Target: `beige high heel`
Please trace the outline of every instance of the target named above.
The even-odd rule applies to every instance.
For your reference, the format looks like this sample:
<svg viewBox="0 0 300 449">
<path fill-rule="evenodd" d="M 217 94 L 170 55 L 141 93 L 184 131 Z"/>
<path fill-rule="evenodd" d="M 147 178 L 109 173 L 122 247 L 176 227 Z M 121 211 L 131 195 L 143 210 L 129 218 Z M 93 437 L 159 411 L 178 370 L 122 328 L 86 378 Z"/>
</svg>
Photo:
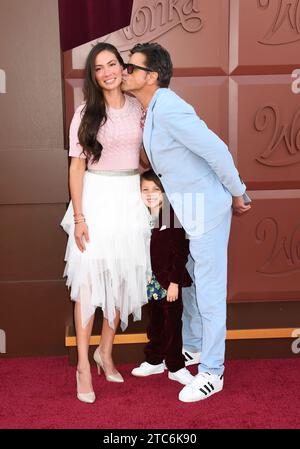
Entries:
<svg viewBox="0 0 300 449">
<path fill-rule="evenodd" d="M 79 400 L 86 403 L 94 403 L 96 398 L 95 394 L 93 391 L 88 393 L 80 393 L 78 392 L 79 374 L 77 370 L 76 373 L 77 391 L 77 396 L 78 400 Z"/>
<path fill-rule="evenodd" d="M 115 374 L 106 374 L 104 368 L 103 362 L 99 351 L 97 347 L 93 355 L 94 361 L 95 361 L 97 366 L 98 374 L 99 376 L 101 373 L 101 367 L 105 375 L 107 381 L 113 382 L 117 382 L 119 383 L 124 382 L 124 379 L 120 373 L 118 372 Z"/>
</svg>

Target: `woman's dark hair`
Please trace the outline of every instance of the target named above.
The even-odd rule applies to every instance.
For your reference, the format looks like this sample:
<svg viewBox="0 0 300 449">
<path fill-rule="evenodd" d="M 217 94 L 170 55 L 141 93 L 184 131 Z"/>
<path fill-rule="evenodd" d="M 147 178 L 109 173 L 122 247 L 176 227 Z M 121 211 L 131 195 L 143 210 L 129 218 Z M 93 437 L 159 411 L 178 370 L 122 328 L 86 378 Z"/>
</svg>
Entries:
<svg viewBox="0 0 300 449">
<path fill-rule="evenodd" d="M 88 56 L 86 61 L 84 87 L 83 86 L 84 99 L 86 103 L 83 112 L 81 123 L 79 127 L 78 134 L 79 143 L 83 148 L 83 154 L 94 163 L 99 161 L 103 147 L 100 142 L 97 141 L 97 136 L 100 126 L 104 125 L 107 119 L 105 100 L 102 88 L 98 84 L 95 77 L 95 59 L 99 53 L 105 50 L 114 54 L 120 65 L 124 67 L 124 61 L 116 48 L 112 45 L 108 43 L 98 43 L 93 47 Z"/>
<path fill-rule="evenodd" d="M 167 50 L 157 43 L 144 43 L 135 45 L 130 51 L 131 54 L 138 53 L 142 53 L 145 57 L 145 65 L 153 71 L 158 73 L 158 87 L 168 87 L 173 73 L 173 67 L 170 55 Z"/>
<path fill-rule="evenodd" d="M 163 186 L 159 178 L 152 169 L 143 172 L 140 176 L 141 183 L 144 180 L 149 181 L 153 181 L 160 190 L 164 193 L 165 193 Z"/>
</svg>

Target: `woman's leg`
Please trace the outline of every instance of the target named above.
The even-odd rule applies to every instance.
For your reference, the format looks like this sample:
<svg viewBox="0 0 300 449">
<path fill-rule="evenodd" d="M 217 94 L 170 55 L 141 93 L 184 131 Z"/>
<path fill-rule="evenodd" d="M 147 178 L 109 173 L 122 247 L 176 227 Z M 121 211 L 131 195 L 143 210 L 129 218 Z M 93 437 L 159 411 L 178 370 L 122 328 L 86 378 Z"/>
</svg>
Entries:
<svg viewBox="0 0 300 449">
<path fill-rule="evenodd" d="M 114 320 L 114 328 L 110 327 L 107 319 L 103 318 L 102 330 L 101 337 L 101 341 L 99 346 L 99 350 L 104 366 L 104 370 L 107 375 L 119 373 L 116 368 L 112 359 L 112 355 L 113 343 L 115 335 L 120 319 L 120 312 L 116 308 L 116 316 Z"/>
<path fill-rule="evenodd" d="M 75 321 L 76 334 L 78 357 L 77 370 L 79 374 L 79 378 L 78 393 L 88 393 L 93 391 L 91 374 L 90 369 L 90 365 L 88 355 L 89 347 L 89 343 L 93 325 L 94 315 L 90 318 L 90 320 L 85 328 L 82 327 L 80 303 L 81 302 L 77 301 L 75 303 L 74 315 Z"/>
</svg>

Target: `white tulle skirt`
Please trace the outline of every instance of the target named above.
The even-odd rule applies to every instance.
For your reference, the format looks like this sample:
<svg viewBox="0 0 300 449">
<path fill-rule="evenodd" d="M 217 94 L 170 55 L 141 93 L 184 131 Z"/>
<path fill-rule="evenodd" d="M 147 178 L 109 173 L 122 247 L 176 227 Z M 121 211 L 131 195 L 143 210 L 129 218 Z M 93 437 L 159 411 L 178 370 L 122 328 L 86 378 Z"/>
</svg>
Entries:
<svg viewBox="0 0 300 449">
<path fill-rule="evenodd" d="M 89 232 L 90 241 L 85 243 L 87 249 L 82 253 L 77 247 L 74 236 L 74 228 L 73 207 L 71 201 L 61 224 L 62 228 L 69 234 L 65 257 L 66 264 L 64 274 L 67 278 L 66 285 L 71 288 L 70 295 L 72 300 L 80 302 L 82 322 L 84 328 L 97 307 L 101 307 L 104 315 L 112 328 L 117 308 L 120 312 L 121 327 L 123 331 L 128 325 L 128 316 L 132 314 L 134 320 L 141 320 L 141 306 L 147 302 L 147 279 L 151 274 L 149 213 L 141 198 L 140 189 L 140 177 L 136 170 L 117 172 L 85 172 L 82 199 L 82 206 Z"/>
</svg>

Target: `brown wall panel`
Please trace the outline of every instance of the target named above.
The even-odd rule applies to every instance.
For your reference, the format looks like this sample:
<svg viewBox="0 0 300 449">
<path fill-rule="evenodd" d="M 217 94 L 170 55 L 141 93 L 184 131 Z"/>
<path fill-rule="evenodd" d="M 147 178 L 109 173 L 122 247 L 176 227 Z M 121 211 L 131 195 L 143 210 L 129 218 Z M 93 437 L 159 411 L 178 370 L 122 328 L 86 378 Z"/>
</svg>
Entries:
<svg viewBox="0 0 300 449">
<path fill-rule="evenodd" d="M 1 0 L 0 23 L 0 48 L 1 56 L 0 69 L 5 73 L 6 87 L 0 86 L 0 136 L 0 328 L 6 332 L 7 356 L 64 354 L 64 335 L 66 318 L 71 312 L 63 275 L 66 237 L 59 224 L 65 211 L 68 198 L 68 170 L 67 155 L 64 150 L 62 89 L 58 5 L 57 0 Z"/>
<path fill-rule="evenodd" d="M 26 204 L 49 203 L 66 203 L 69 197 L 68 186 L 68 161 L 67 152 L 61 149 L 42 150 L 20 150 L 12 150 L 0 151 L 0 167 L 2 167 L 0 179 L 0 204 Z"/>
<path fill-rule="evenodd" d="M 1 0 L 0 27 L 1 38 L 0 36 L 1 69 L 5 70 L 7 82 L 6 94 L 1 96 L 1 114 L 0 126 L 1 131 L 0 150 L 23 148 L 38 149 L 63 148 L 62 96 L 60 63 L 58 10 L 57 1 L 49 0 L 28 0 L 24 1 L 16 0 Z"/>
<path fill-rule="evenodd" d="M 228 116 L 227 112 L 228 108 L 228 77 L 215 76 L 207 77 L 201 76 L 203 77 L 174 77 L 171 82 L 170 87 L 179 95 L 189 103 L 192 104 L 196 111 L 212 130 L 218 134 L 223 140 L 228 141 Z"/>
<path fill-rule="evenodd" d="M 273 75 L 271 76 L 239 76 L 230 78 L 230 126 L 229 143 L 232 150 L 237 156 L 238 167 L 249 189 L 257 189 L 300 188 L 300 183 L 299 169 L 300 165 L 300 97 L 291 90 L 291 77 L 287 75 Z"/>
<path fill-rule="evenodd" d="M 240 217 L 233 219 L 229 251 L 229 275 L 228 296 L 230 301 L 277 300 L 300 300 L 300 255 L 299 251 L 300 239 L 300 216 L 299 212 L 300 190 L 272 190 L 270 191 L 250 191 L 250 195 L 253 199 L 253 207 L 250 212 Z"/>
<path fill-rule="evenodd" d="M 283 358 L 287 358 L 287 359 L 299 357 L 299 354 L 296 354 L 291 351 L 291 347 L 294 339 L 282 338 L 284 339 L 273 339 L 266 339 L 248 340 L 226 341 L 226 360 L 246 359 L 250 359 Z"/>
<path fill-rule="evenodd" d="M 228 73 L 228 36 L 229 14 L 229 0 L 220 0 L 216 1 L 206 0 L 199 1 L 195 0 L 160 1 L 154 0 L 134 0 L 131 22 L 130 26 L 98 39 L 78 47 L 64 54 L 64 70 L 65 76 L 74 78 L 78 77 L 82 78 L 85 59 L 92 45 L 99 41 L 108 41 L 117 47 L 126 61 L 129 50 L 137 43 L 141 42 L 156 41 L 172 51 L 173 60 L 175 69 L 175 75 L 189 76 L 190 74 L 197 75 L 222 75 Z M 209 51 L 206 50 L 209 42 Z"/>
<path fill-rule="evenodd" d="M 228 302 L 227 307 L 227 326 L 229 330 L 240 329 L 265 329 L 288 328 L 300 329 L 299 301 L 292 301 L 286 300 L 284 301 L 271 301 L 263 302 L 259 301 L 239 302 Z"/>
<path fill-rule="evenodd" d="M 1 230 L 2 236 L 5 235 L 5 239 L 1 239 L 0 264 L 1 268 L 0 277 L 0 281 L 46 280 L 62 279 L 64 264 L 63 260 L 65 251 L 66 235 L 59 225 L 66 209 L 65 205 L 44 204 L 42 205 L 26 205 L 22 206 L 18 205 L 1 206 Z"/>
<path fill-rule="evenodd" d="M 167 33 L 164 33 L 159 36 L 159 43 L 172 51 L 175 70 L 175 76 L 187 76 L 191 73 L 194 75 L 220 75 L 228 73 L 228 41 L 227 37 L 229 20 L 229 1 L 225 0 L 211 1 L 212 0 L 192 1 L 182 0 L 177 2 L 178 10 L 182 11 L 181 15 L 181 25 L 175 27 Z M 146 32 L 143 36 L 142 41 L 153 40 L 152 36 Z M 193 6 L 195 17 L 198 17 L 198 21 L 193 17 L 193 11 L 189 14 L 191 10 L 191 6 Z M 149 3 L 158 3 L 154 0 L 146 2 L 148 6 Z M 189 30 L 199 29 L 199 31 L 193 33 Z M 145 0 L 140 0 L 140 4 L 145 5 Z M 207 51 L 207 44 L 209 41 L 209 51 Z M 177 14 L 173 14 L 174 20 Z"/>
<path fill-rule="evenodd" d="M 19 282 L 15 283 L 5 282 L 0 282 L 0 328 L 6 332 L 6 357 L 22 356 L 31 356 L 62 355 L 66 353 L 64 345 L 65 323 L 67 318 L 72 312 L 72 305 L 65 286 L 64 281 L 48 281 L 44 282 Z M 5 357 L 2 353 L 0 357 Z"/>
<path fill-rule="evenodd" d="M 72 118 L 76 109 L 84 100 L 83 91 L 82 92 L 83 84 L 84 79 L 78 78 L 64 80 L 65 96 L 65 135 L 66 149 L 69 145 L 69 129 Z"/>
<path fill-rule="evenodd" d="M 300 40 L 300 4 L 298 0 L 230 0 L 230 61 L 229 61 L 230 73 L 235 74 L 286 73 L 291 73 L 292 70 L 299 67 Z"/>
</svg>

